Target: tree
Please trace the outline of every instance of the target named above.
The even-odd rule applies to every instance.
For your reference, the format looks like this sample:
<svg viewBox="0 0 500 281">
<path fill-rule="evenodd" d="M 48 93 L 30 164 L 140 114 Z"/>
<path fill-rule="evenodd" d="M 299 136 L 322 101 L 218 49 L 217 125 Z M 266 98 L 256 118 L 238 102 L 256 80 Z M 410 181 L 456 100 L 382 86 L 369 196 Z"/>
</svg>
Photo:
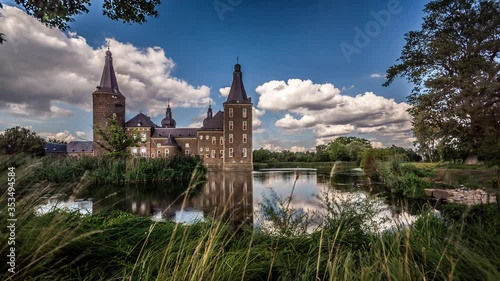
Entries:
<svg viewBox="0 0 500 281">
<path fill-rule="evenodd" d="M 339 137 L 332 141 L 328 145 L 328 152 L 331 161 L 358 161 L 358 155 L 363 147 L 366 148 L 371 148 L 371 144 L 370 141 L 362 138 L 352 137 Z M 349 150 L 347 149 L 349 145 Z M 351 143 L 355 143 L 351 145 Z"/>
<path fill-rule="evenodd" d="M 67 144 L 67 142 L 65 141 L 53 138 L 49 138 L 48 140 L 47 138 L 47 143 L 54 143 L 63 144 Z"/>
<path fill-rule="evenodd" d="M 5 35 L 4 33 L 0 33 L 0 44 L 4 44 L 3 43 L 5 40 L 6 42 Z M 0 3 L 0 9 L 4 8 L 3 7 L 2 3 Z M 2 16 L 0 13 L 0 17 Z"/>
<path fill-rule="evenodd" d="M 126 147 L 137 146 L 139 141 L 137 137 L 137 132 L 133 132 L 130 134 L 127 133 L 126 129 L 118 124 L 117 120 L 113 119 L 108 119 L 108 126 L 107 130 L 102 130 L 104 129 L 98 127 L 94 128 L 97 134 L 101 136 L 103 140 L 102 142 L 94 142 L 96 143 L 107 151 L 106 155 L 115 158 L 125 157 L 129 155 L 126 151 Z"/>
<path fill-rule="evenodd" d="M 91 0 L 58 0 L 44 1 L 22 0 L 14 0 L 15 3 L 23 7 L 27 14 L 31 15 L 47 26 L 53 28 L 58 28 L 63 31 L 69 30 L 68 22 L 74 22 L 74 16 L 89 12 L 88 6 L 91 6 Z M 104 0 L 102 6 L 104 15 L 114 20 L 119 20 L 127 24 L 137 23 L 141 24 L 147 21 L 146 17 L 158 17 L 160 13 L 155 9 L 161 4 L 161 0 L 137 0 L 133 1 L 125 0 Z M 3 33 L 0 33 L 0 43 L 5 41 Z M 2 8 L 1 3 L 0 8 Z"/>
<path fill-rule="evenodd" d="M 396 77 L 402 77 L 414 84 L 412 94 L 407 98 L 412 107 L 409 111 L 413 118 L 413 131 L 419 145 L 429 157 L 434 158 L 432 150 L 439 147 L 445 151 L 454 150 L 454 155 L 467 154 L 472 155 L 481 153 L 484 158 L 491 151 L 500 143 L 500 58 L 500 2 L 492 0 L 433 0 L 426 5 L 424 11 L 426 15 L 420 30 L 408 32 L 405 36 L 406 43 L 398 63 L 387 70 L 387 80 L 383 86 L 389 86 Z M 494 161 L 500 164 L 500 155 L 496 155 Z"/>
<path fill-rule="evenodd" d="M 6 129 L 4 133 L 0 136 L 0 152 L 4 154 L 12 154 L 25 153 L 30 154 L 36 156 L 43 156 L 45 153 L 44 147 L 45 145 L 45 140 L 42 138 L 36 135 L 36 133 L 28 129 L 21 127 L 17 126 L 13 128 Z"/>
</svg>

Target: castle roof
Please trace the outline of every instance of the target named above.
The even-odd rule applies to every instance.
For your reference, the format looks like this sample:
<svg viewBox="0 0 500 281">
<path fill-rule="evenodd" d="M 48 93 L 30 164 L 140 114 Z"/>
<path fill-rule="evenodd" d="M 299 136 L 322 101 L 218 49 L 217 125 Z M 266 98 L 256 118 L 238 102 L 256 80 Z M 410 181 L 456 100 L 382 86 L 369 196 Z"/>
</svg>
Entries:
<svg viewBox="0 0 500 281">
<path fill-rule="evenodd" d="M 47 155 L 48 154 L 53 154 L 66 153 L 66 149 L 67 145 L 66 144 L 54 143 L 46 143 L 44 148 Z"/>
<path fill-rule="evenodd" d="M 166 146 L 172 146 L 179 147 L 179 146 L 172 135 L 169 135 L 165 143 L 163 144 Z"/>
<path fill-rule="evenodd" d="M 223 112 L 219 110 L 216 114 L 216 115 L 209 119 L 208 118 L 204 120 L 203 125 L 200 130 L 223 130 L 223 124 L 224 116 Z"/>
<path fill-rule="evenodd" d="M 152 136 L 154 138 L 165 138 L 169 137 L 169 135 L 174 138 L 181 137 L 193 137 L 195 138 L 197 134 L 197 128 L 156 128 L 153 133 Z"/>
<path fill-rule="evenodd" d="M 227 100 L 225 103 L 234 104 L 251 104 L 251 101 L 248 99 L 242 80 L 241 64 L 236 64 L 234 68 L 233 76 L 233 80 Z"/>
<path fill-rule="evenodd" d="M 91 141 L 72 141 L 68 143 L 66 149 L 68 153 L 73 152 L 92 152 L 93 150 L 93 142 Z"/>
<path fill-rule="evenodd" d="M 125 123 L 125 127 L 151 127 L 155 128 L 158 126 L 152 122 L 150 117 L 142 113 L 140 113 Z"/>
<path fill-rule="evenodd" d="M 112 54 L 109 50 L 106 53 L 105 62 L 103 72 L 102 74 L 100 83 L 95 92 L 106 93 L 117 94 L 122 95 L 119 89 L 114 69 L 112 59 Z"/>
</svg>

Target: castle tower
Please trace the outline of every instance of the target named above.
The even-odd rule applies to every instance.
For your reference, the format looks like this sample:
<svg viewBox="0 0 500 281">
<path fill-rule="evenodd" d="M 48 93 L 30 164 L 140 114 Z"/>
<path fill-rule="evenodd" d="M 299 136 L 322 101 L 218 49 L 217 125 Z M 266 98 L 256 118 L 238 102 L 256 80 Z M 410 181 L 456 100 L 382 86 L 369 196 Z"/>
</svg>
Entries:
<svg viewBox="0 0 500 281">
<path fill-rule="evenodd" d="M 100 84 L 92 94 L 93 98 L 93 147 L 95 156 L 101 155 L 106 151 L 97 143 L 103 141 L 103 137 L 96 133 L 96 129 L 99 128 L 105 132 L 107 131 L 109 119 L 116 119 L 118 125 L 123 127 L 125 123 L 125 96 L 120 92 L 114 70 L 112 59 L 112 54 L 108 49 L 106 52 L 105 62 Z"/>
<path fill-rule="evenodd" d="M 176 126 L 176 122 L 173 118 L 172 116 L 172 112 L 169 103 L 167 106 L 166 112 L 166 116 L 163 120 L 162 118 L 161 124 L 162 128 L 175 128 Z"/>
<path fill-rule="evenodd" d="M 224 169 L 229 170 L 253 170 L 252 149 L 252 102 L 247 96 L 242 80 L 241 64 L 235 64 L 233 75 L 233 80 L 227 100 L 224 104 Z"/>
</svg>

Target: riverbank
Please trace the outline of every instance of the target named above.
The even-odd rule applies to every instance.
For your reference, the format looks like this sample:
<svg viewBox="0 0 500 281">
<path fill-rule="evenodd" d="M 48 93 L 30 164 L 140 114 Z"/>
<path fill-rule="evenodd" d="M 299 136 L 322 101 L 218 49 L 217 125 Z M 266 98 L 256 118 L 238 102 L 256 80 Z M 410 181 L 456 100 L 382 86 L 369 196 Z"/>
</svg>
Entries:
<svg viewBox="0 0 500 281">
<path fill-rule="evenodd" d="M 140 182 L 152 182 L 189 181 L 194 174 L 199 175 L 206 175 L 206 169 L 202 162 L 198 157 L 192 156 L 178 155 L 170 158 L 160 158 L 152 159 L 134 158 L 130 157 L 117 159 L 106 157 L 82 157 L 78 158 L 68 157 L 54 157 L 50 156 L 38 158 L 22 155 L 0 155 L 0 166 L 4 171 L 9 167 L 21 168 L 24 172 L 25 182 L 33 182 L 38 183 L 46 181 L 52 183 L 78 183 L 82 178 L 97 183 L 111 183 L 116 184 Z"/>
</svg>

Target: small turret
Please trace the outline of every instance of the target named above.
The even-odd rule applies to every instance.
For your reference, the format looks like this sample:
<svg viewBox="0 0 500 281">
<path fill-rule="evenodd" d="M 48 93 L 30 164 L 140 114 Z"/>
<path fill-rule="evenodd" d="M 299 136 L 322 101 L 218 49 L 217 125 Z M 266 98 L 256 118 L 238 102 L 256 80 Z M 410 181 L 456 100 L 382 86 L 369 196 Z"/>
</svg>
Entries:
<svg viewBox="0 0 500 281">
<path fill-rule="evenodd" d="M 175 128 L 176 126 L 176 122 L 172 117 L 172 113 L 169 103 L 167 106 L 166 112 L 166 116 L 161 122 L 162 129 L 163 128 Z"/>
</svg>

